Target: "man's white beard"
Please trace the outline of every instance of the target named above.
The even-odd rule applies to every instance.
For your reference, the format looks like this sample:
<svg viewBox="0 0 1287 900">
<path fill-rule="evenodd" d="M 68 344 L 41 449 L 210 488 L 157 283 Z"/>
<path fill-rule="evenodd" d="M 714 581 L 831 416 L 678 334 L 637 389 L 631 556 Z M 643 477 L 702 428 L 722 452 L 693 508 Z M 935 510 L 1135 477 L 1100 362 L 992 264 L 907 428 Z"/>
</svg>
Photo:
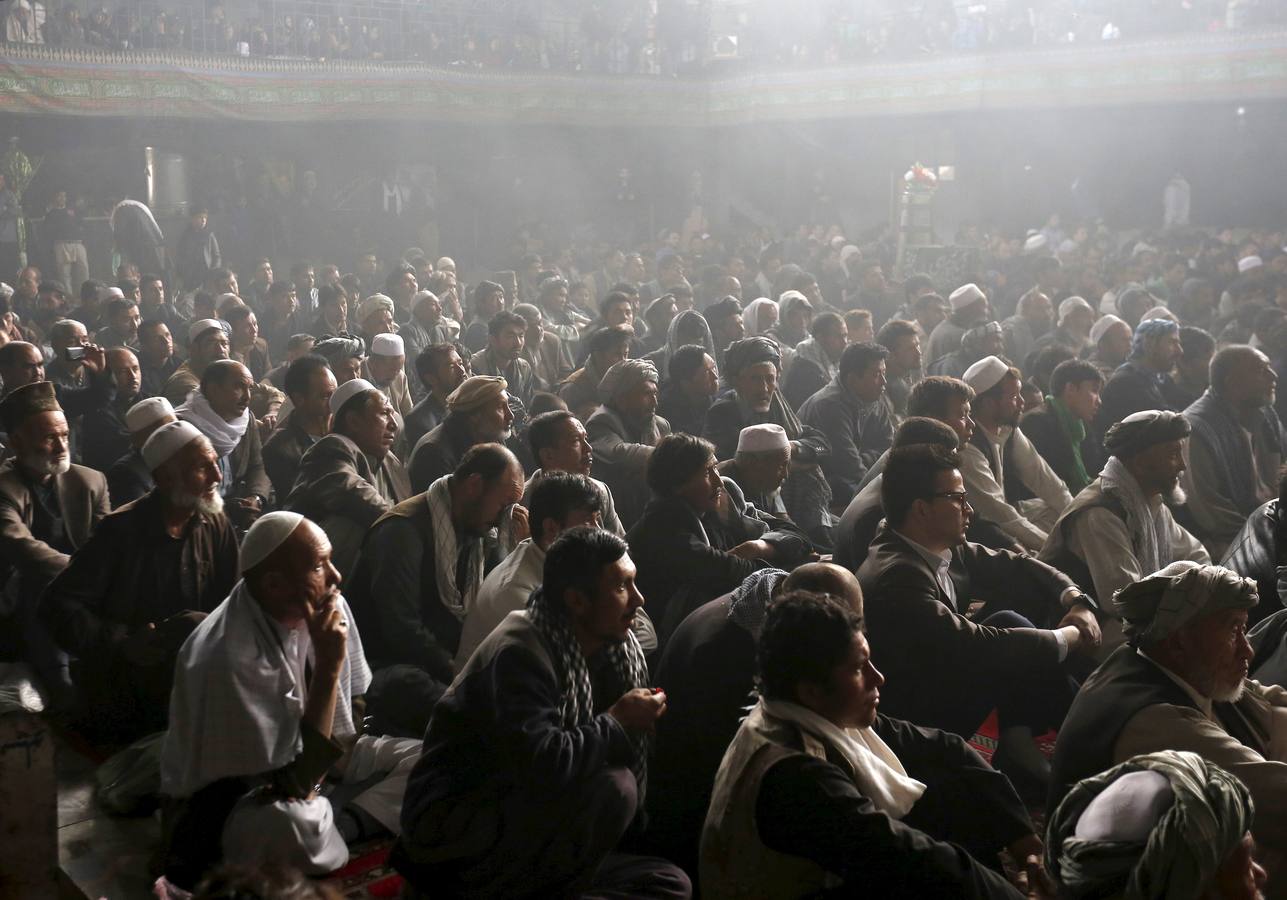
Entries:
<svg viewBox="0 0 1287 900">
<path fill-rule="evenodd" d="M 65 474 L 70 470 L 70 455 L 54 457 L 41 455 L 23 458 L 21 462 L 39 476 L 55 476 Z"/>
<path fill-rule="evenodd" d="M 1245 690 L 1246 679 L 1239 679 L 1237 685 L 1226 688 L 1218 687 L 1212 692 L 1211 700 L 1215 702 L 1234 703 L 1240 700 Z"/>
<path fill-rule="evenodd" d="M 204 495 L 193 495 L 181 489 L 170 490 L 169 499 L 174 506 L 184 509 L 193 509 L 203 514 L 212 516 L 220 514 L 224 507 L 223 499 L 217 490 Z"/>
<path fill-rule="evenodd" d="M 1187 495 L 1177 481 L 1174 487 L 1165 493 L 1162 497 L 1168 506 L 1174 507 L 1183 506 L 1187 501 Z"/>
</svg>

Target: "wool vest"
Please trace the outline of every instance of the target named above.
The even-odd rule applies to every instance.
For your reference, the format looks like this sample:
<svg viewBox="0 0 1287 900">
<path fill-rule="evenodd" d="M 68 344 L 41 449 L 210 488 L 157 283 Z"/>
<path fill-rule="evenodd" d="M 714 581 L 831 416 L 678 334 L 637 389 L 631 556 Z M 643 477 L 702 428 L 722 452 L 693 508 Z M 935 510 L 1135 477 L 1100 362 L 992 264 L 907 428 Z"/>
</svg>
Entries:
<svg viewBox="0 0 1287 900">
<path fill-rule="evenodd" d="M 819 741 L 787 724 L 775 724 L 768 735 L 748 727 L 744 722 L 726 753 L 716 779 L 700 846 L 700 877 L 703 896 L 711 900 L 791 900 L 811 896 L 839 882 L 813 861 L 771 850 L 761 841 L 755 821 L 756 808 L 762 777 L 780 760 L 803 753 L 826 759 L 825 749 Z M 803 738 L 804 750 L 793 749 L 789 742 Z"/>
<path fill-rule="evenodd" d="M 1069 543 L 1071 529 L 1077 517 L 1091 509 L 1099 508 L 1106 509 L 1119 519 L 1126 521 L 1126 509 L 1119 499 L 1103 491 L 1101 478 L 1096 478 L 1076 496 L 1051 531 L 1039 557 L 1044 562 L 1048 563 L 1071 577 L 1085 594 L 1094 598 L 1102 609 L 1112 598 L 1100 598 L 1095 595 L 1093 578 L 1087 562 L 1071 550 Z M 1138 535 L 1131 533 L 1132 551 L 1139 557 Z"/>
<path fill-rule="evenodd" d="M 1122 732 L 1133 717 L 1147 707 L 1159 704 L 1198 709 L 1192 697 L 1155 664 L 1142 656 L 1131 645 L 1124 645 L 1113 652 L 1083 685 L 1060 730 L 1052 765 L 1051 796 L 1048 810 L 1052 811 L 1078 781 L 1109 769 L 1115 764 L 1114 749 Z M 1253 723 L 1253 719 L 1240 707 L 1238 703 L 1215 703 L 1213 709 L 1219 724 L 1234 738 L 1262 755 L 1268 753 L 1268 740 Z"/>
</svg>

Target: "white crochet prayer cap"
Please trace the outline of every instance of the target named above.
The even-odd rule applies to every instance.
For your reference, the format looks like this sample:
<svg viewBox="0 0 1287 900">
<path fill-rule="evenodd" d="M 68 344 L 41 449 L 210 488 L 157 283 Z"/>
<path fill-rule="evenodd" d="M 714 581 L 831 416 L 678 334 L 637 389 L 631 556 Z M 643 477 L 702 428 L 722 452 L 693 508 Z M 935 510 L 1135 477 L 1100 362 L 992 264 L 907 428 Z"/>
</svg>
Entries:
<svg viewBox="0 0 1287 900">
<path fill-rule="evenodd" d="M 261 516 L 246 533 L 240 550 L 239 571 L 243 573 L 253 568 L 271 555 L 296 529 L 306 519 L 301 514 L 287 511 L 274 511 Z"/>
<path fill-rule="evenodd" d="M 1237 267 L 1240 274 L 1262 266 L 1263 262 L 1260 256 L 1256 255 L 1250 255 L 1238 260 Z"/>
<path fill-rule="evenodd" d="M 949 295 L 949 307 L 954 311 L 958 310 L 985 298 L 983 291 L 974 283 L 968 283 L 959 287 Z"/>
<path fill-rule="evenodd" d="M 976 394 L 982 394 L 989 390 L 1002 380 L 1009 371 L 1009 366 L 996 356 L 989 356 L 972 364 L 964 373 L 963 380 L 973 388 Z"/>
<path fill-rule="evenodd" d="M 1089 337 L 1092 344 L 1097 344 L 1112 326 L 1119 323 L 1126 324 L 1122 319 L 1115 315 L 1108 314 L 1103 316 L 1094 323 L 1089 333 Z"/>
<path fill-rule="evenodd" d="M 175 414 L 172 406 L 169 401 L 162 397 L 151 397 L 138 402 L 129 408 L 126 414 L 126 423 L 128 431 L 132 434 L 136 434 L 151 425 L 167 417 L 173 418 Z"/>
<path fill-rule="evenodd" d="M 145 463 L 150 471 L 154 471 L 171 458 L 180 450 L 194 440 L 203 437 L 201 431 L 195 426 L 188 422 L 180 420 L 161 426 L 145 442 L 141 452 Z"/>
<path fill-rule="evenodd" d="M 222 331 L 224 326 L 221 321 L 217 319 L 202 319 L 194 322 L 189 325 L 188 332 L 189 343 L 193 343 L 202 335 L 210 330 L 216 329 Z"/>
<path fill-rule="evenodd" d="M 382 333 L 375 336 L 371 343 L 370 351 L 372 355 L 390 357 L 404 356 L 405 352 L 403 339 L 398 335 L 390 333 Z"/>
<path fill-rule="evenodd" d="M 366 380 L 357 378 L 345 382 L 338 387 L 331 396 L 329 403 L 332 414 L 337 414 L 347 401 L 357 395 L 366 391 L 373 391 L 378 390 L 373 384 Z"/>
<path fill-rule="evenodd" d="M 746 426 L 740 431 L 737 447 L 737 452 L 760 452 L 789 449 L 790 444 L 783 426 L 770 423 Z"/>
</svg>

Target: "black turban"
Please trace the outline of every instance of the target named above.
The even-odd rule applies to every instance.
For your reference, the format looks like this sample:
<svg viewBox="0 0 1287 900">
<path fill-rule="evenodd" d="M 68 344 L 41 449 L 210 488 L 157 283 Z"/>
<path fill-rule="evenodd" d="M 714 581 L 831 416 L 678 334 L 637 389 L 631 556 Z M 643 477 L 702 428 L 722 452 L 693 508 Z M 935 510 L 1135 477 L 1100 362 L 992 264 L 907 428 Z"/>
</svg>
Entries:
<svg viewBox="0 0 1287 900">
<path fill-rule="evenodd" d="M 1191 429 L 1189 422 L 1182 413 L 1154 410 L 1136 412 L 1110 427 L 1105 435 L 1104 446 L 1109 454 L 1120 459 L 1129 458 L 1159 443 L 1184 439 L 1190 435 Z"/>
<path fill-rule="evenodd" d="M 781 352 L 777 344 L 769 338 L 761 336 L 754 336 L 731 343 L 725 352 L 724 371 L 729 378 L 735 377 L 747 366 L 770 361 L 781 370 Z"/>
</svg>

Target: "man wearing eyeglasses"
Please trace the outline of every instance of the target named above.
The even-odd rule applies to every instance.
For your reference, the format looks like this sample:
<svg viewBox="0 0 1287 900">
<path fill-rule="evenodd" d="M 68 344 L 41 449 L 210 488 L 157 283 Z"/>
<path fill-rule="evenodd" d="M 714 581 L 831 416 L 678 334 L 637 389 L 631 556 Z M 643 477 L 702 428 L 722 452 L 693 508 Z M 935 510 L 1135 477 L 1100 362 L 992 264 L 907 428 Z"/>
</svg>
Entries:
<svg viewBox="0 0 1287 900">
<path fill-rule="evenodd" d="M 970 738 L 993 710 L 997 711 L 1001 737 L 994 763 L 1009 774 L 1020 790 L 1039 796 L 1049 778 L 1049 765 L 1031 739 L 1061 724 L 1076 690 L 1067 667 L 1070 654 L 1090 654 L 1102 639 L 1091 603 L 1068 576 L 1038 560 L 1006 551 L 996 551 L 966 541 L 965 533 L 973 514 L 961 475 L 959 453 L 938 446 L 914 445 L 892 450 L 883 473 L 881 496 L 886 518 L 857 574 L 867 600 L 867 617 L 873 645 L 880 648 L 879 666 L 892 672 L 882 702 L 890 714 Z M 974 602 L 984 605 L 971 614 Z"/>
</svg>

